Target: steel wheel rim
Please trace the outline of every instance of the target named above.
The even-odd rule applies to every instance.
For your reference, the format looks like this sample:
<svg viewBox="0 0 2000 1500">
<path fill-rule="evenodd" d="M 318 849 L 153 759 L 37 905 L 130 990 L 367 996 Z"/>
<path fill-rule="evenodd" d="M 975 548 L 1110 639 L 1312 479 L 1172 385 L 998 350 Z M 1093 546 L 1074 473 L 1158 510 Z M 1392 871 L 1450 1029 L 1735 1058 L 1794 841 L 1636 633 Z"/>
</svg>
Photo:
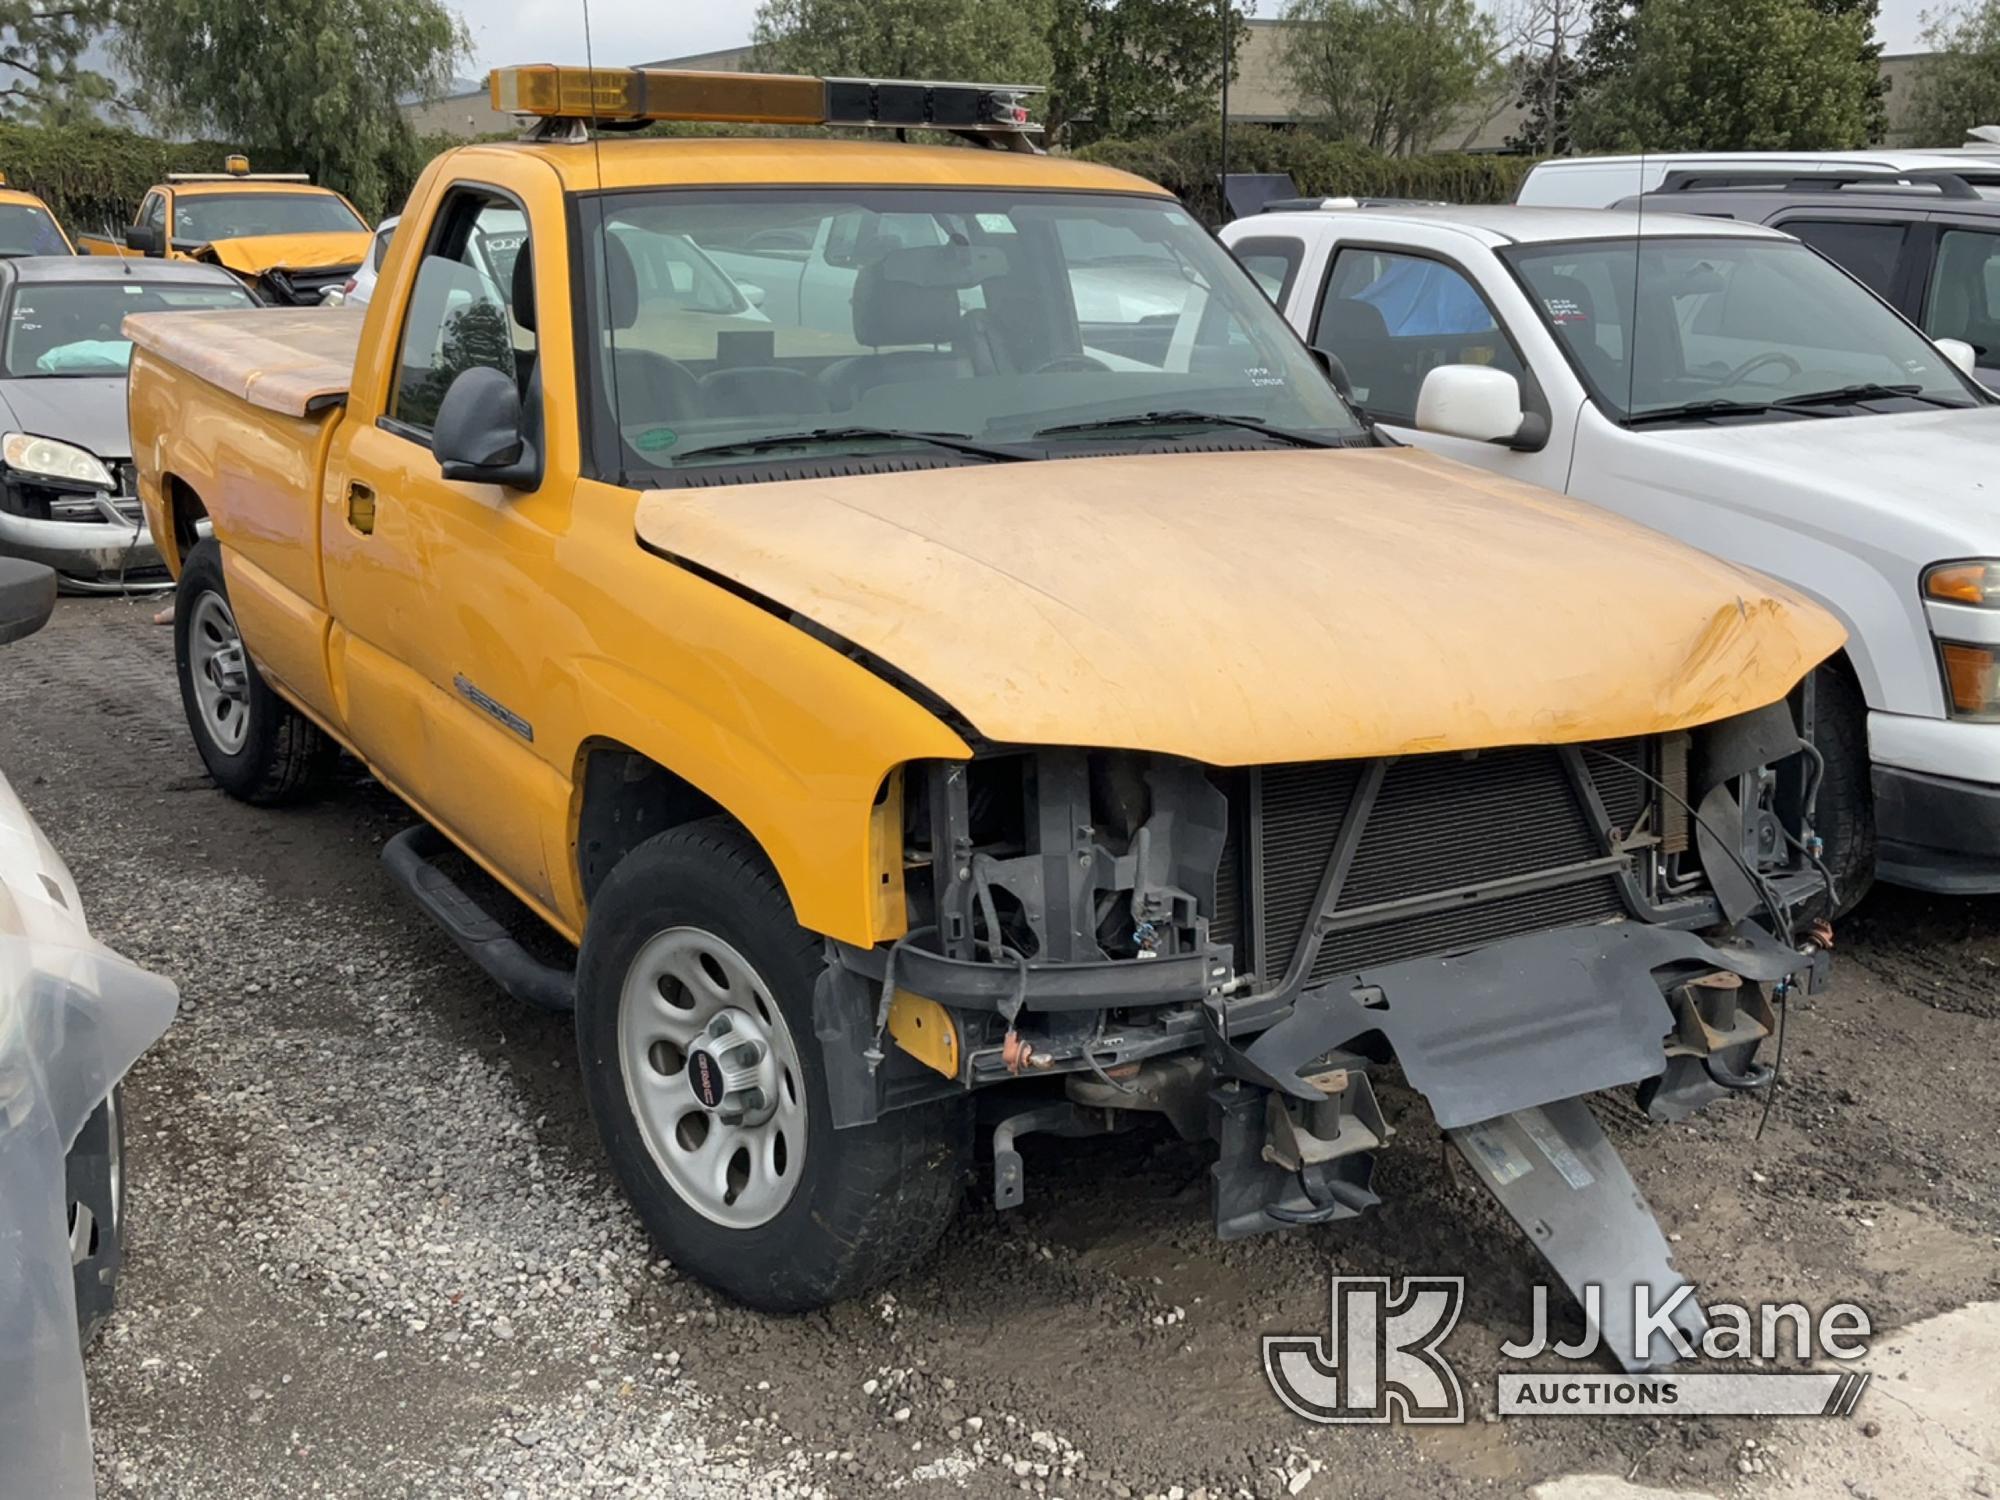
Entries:
<svg viewBox="0 0 2000 1500">
<path fill-rule="evenodd" d="M 651 1157 L 678 1197 L 703 1217 L 728 1229 L 755 1229 L 772 1221 L 791 1200 L 801 1176 L 807 1145 L 805 1082 L 798 1050 L 781 1010 L 753 966 L 725 940 L 700 928 L 678 927 L 662 931 L 643 944 L 624 977 L 619 1004 L 619 1060 L 629 1106 Z M 734 1076 L 754 1076 L 767 1091 L 768 1117 L 757 1119 L 758 1110 L 734 1122 L 699 1097 L 689 1077 L 690 1058 L 710 1046 L 704 1032 L 724 1030 L 733 1045 L 754 1041 L 764 1052 L 756 1067 L 738 1066 Z M 741 1045 L 738 1061 L 753 1049 Z"/>
<path fill-rule="evenodd" d="M 212 591 L 201 593 L 191 612 L 188 629 L 190 680 L 204 730 L 216 747 L 228 755 L 239 752 L 248 738 L 248 664 L 233 614 L 222 596 Z"/>
</svg>

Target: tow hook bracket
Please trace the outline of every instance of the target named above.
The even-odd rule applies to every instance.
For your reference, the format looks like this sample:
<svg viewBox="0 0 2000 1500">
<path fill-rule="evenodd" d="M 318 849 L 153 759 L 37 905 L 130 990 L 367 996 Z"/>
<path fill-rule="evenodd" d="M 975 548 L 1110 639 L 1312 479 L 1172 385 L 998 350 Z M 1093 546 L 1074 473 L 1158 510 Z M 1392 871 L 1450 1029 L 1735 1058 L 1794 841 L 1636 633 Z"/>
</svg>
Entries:
<svg viewBox="0 0 2000 1500">
<path fill-rule="evenodd" d="M 1020 1135 L 1039 1132 L 1074 1137 L 1109 1133 L 1121 1127 L 1108 1110 L 1084 1110 L 1066 1101 L 1019 1111 L 1001 1120 L 993 1131 L 994 1207 L 1002 1211 L 1020 1207 L 1025 1195 L 1024 1164 L 1015 1142 Z"/>
<path fill-rule="evenodd" d="M 1587 1311 L 1584 1287 L 1596 1286 L 1600 1298 L 1595 1329 L 1623 1369 L 1635 1373 L 1662 1368 L 1681 1356 L 1666 1331 L 1654 1330 L 1644 1350 L 1635 1349 L 1634 1289 L 1642 1283 L 1650 1289 L 1649 1308 L 1659 1310 L 1687 1280 L 1673 1267 L 1670 1248 L 1650 1208 L 1583 1099 L 1573 1097 L 1445 1132 Z M 1708 1323 L 1691 1295 L 1676 1307 L 1671 1320 L 1692 1343 L 1705 1332 Z"/>
</svg>

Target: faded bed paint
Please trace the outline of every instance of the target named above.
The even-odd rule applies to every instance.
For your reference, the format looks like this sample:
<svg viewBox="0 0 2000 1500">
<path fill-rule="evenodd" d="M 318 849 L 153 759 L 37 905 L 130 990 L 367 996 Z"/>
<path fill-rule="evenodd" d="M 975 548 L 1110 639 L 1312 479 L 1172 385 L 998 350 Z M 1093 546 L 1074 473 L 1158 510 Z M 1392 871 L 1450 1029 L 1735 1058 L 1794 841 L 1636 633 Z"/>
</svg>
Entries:
<svg viewBox="0 0 2000 1500">
<path fill-rule="evenodd" d="M 138 314 L 124 318 L 123 331 L 138 350 L 146 351 L 251 404 L 283 415 L 303 417 L 326 401 L 345 396 L 352 380 L 364 314 L 361 308 L 316 308 Z"/>
<path fill-rule="evenodd" d="M 1837 622 L 1797 593 L 1600 510 L 1408 448 L 1141 456 L 657 492 L 640 501 L 637 529 L 648 546 L 726 576 L 854 642 L 941 696 L 986 736 L 1002 742 L 1079 744 L 1158 751 L 1226 765 L 1361 757 L 1624 737 L 1688 727 L 1777 701 L 1845 639 Z"/>
</svg>

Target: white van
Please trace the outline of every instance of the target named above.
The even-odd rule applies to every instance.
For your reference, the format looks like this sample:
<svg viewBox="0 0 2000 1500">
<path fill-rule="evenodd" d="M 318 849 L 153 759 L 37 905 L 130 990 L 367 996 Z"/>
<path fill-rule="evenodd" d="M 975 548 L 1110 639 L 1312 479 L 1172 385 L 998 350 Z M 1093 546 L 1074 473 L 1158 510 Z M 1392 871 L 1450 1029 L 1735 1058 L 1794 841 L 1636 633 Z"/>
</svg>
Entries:
<svg viewBox="0 0 2000 1500">
<path fill-rule="evenodd" d="M 1965 168 L 1968 156 L 1978 156 L 2000 170 L 2000 147 L 1977 146 L 1925 151 L 1863 150 L 1848 152 L 1796 152 L 1651 153 L 1639 155 L 1569 157 L 1541 161 L 1529 171 L 1514 200 L 1520 205 L 1581 208 L 1608 208 L 1626 198 L 1658 189 L 1669 171 L 1751 169 L 1763 171 L 1793 169 L 1803 172 L 1944 169 Z"/>
</svg>

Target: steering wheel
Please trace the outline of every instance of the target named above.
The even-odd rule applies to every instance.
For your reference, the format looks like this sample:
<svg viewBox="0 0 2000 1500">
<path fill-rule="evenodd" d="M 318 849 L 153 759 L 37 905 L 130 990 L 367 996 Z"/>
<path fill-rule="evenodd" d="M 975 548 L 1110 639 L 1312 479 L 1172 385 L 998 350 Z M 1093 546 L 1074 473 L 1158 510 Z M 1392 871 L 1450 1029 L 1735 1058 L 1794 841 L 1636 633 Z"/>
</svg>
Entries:
<svg viewBox="0 0 2000 1500">
<path fill-rule="evenodd" d="M 1722 387 L 1733 386 L 1744 382 L 1749 374 L 1768 364 L 1780 364 L 1786 367 L 1789 376 L 1801 375 L 1803 367 L 1791 356 L 1780 351 L 1766 351 L 1751 358 L 1728 373 L 1718 384 Z"/>
<path fill-rule="evenodd" d="M 1108 372 L 1111 367 L 1087 353 L 1075 352 L 1058 356 L 1033 369 L 1030 374 L 1059 373 Z"/>
</svg>

